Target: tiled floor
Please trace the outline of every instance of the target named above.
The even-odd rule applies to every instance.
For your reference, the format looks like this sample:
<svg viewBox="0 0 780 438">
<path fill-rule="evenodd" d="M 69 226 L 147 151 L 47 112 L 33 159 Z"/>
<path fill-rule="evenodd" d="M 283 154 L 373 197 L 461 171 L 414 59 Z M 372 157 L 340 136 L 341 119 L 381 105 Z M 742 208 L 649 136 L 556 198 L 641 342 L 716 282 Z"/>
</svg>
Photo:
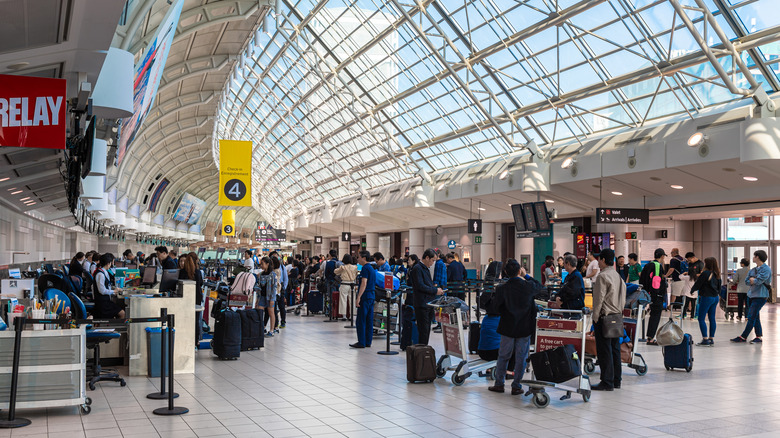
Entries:
<svg viewBox="0 0 780 438">
<path fill-rule="evenodd" d="M 145 399 L 146 394 L 156 389 L 157 379 L 129 378 L 125 389 L 114 383 L 104 383 L 90 395 L 94 401 L 92 414 L 83 417 L 72 407 L 44 411 L 21 410 L 18 415 L 33 419 L 33 425 L 13 431 L 0 429 L 0 437 L 169 437 L 173 438 L 219 436 L 271 437 L 330 436 L 367 437 L 436 436 L 479 437 L 645 436 L 720 437 L 756 436 L 778 437 L 780 413 L 776 407 L 780 394 L 777 376 L 780 369 L 779 330 L 773 305 L 764 311 L 766 343 L 762 345 L 731 344 L 727 341 L 742 329 L 741 323 L 720 321 L 714 348 L 696 347 L 693 372 L 664 371 L 660 347 L 639 347 L 649 363 L 649 373 L 643 377 L 624 367 L 623 388 L 613 393 L 594 393 L 588 404 L 579 397 L 559 402 L 560 392 L 552 391 L 553 401 L 547 409 L 536 409 L 527 397 L 489 393 L 486 380 L 472 377 L 461 387 L 454 387 L 447 378 L 432 384 L 408 384 L 405 379 L 405 355 L 383 356 L 375 354 L 384 344 L 377 338 L 372 349 L 354 350 L 347 348 L 355 334 L 341 323 L 323 323 L 321 317 L 302 318 L 290 315 L 287 328 L 261 350 L 242 354 L 239 361 L 218 361 L 207 351 L 199 351 L 195 375 L 177 375 L 178 405 L 189 407 L 190 413 L 176 417 L 159 417 L 151 412 L 166 403 Z M 442 350 L 440 334 L 431 336 L 438 353 Z M 698 327 L 686 321 L 686 331 L 698 336 Z"/>
</svg>

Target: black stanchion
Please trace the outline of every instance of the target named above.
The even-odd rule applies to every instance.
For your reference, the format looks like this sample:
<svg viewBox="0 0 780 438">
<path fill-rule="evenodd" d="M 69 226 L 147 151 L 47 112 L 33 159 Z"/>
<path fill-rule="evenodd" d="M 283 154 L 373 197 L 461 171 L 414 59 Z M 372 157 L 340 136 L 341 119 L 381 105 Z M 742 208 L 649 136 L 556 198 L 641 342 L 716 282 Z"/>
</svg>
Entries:
<svg viewBox="0 0 780 438">
<path fill-rule="evenodd" d="M 20 428 L 31 424 L 31 420 L 24 418 L 17 418 L 15 415 L 19 368 L 22 332 L 25 322 L 25 317 L 18 317 L 14 319 L 14 325 L 15 335 L 12 368 L 11 383 L 9 399 L 9 406 L 7 419 L 0 419 L 0 428 Z"/>
<path fill-rule="evenodd" d="M 355 300 L 355 296 L 354 294 L 356 285 L 354 283 L 350 285 L 350 298 L 349 305 L 350 321 L 350 325 L 343 327 L 352 329 L 356 326 L 354 326 Z"/>
<path fill-rule="evenodd" d="M 170 346 L 168 350 L 168 372 L 169 376 L 168 383 L 168 406 L 166 407 L 156 409 L 152 412 L 157 415 L 180 415 L 189 412 L 189 408 L 178 406 L 179 407 L 174 406 L 174 336 L 173 332 L 174 326 L 174 315 L 167 315 L 168 322 L 167 326 L 168 342 Z"/>
<path fill-rule="evenodd" d="M 388 295 L 386 302 L 387 316 L 385 329 L 386 333 L 386 350 L 378 351 L 377 354 L 384 355 L 396 355 L 400 353 L 397 351 L 393 351 L 390 349 L 391 343 L 390 339 L 392 330 L 390 326 L 391 316 L 391 302 L 392 298 Z"/>
<path fill-rule="evenodd" d="M 147 398 L 156 400 L 167 399 L 168 395 L 166 392 L 166 374 L 165 359 L 167 355 L 166 348 L 166 344 L 167 340 L 165 327 L 167 318 L 167 308 L 162 308 L 160 312 L 161 324 L 161 329 L 160 333 L 161 341 L 160 366 L 160 391 L 148 394 Z M 178 397 L 178 394 L 174 393 L 172 397 Z"/>
<path fill-rule="evenodd" d="M 399 301 L 398 306 L 398 313 L 397 317 L 398 335 L 397 340 L 390 343 L 392 345 L 396 346 L 401 344 L 402 332 L 403 310 L 404 305 L 403 302 L 403 294 L 399 291 L 398 298 Z"/>
</svg>

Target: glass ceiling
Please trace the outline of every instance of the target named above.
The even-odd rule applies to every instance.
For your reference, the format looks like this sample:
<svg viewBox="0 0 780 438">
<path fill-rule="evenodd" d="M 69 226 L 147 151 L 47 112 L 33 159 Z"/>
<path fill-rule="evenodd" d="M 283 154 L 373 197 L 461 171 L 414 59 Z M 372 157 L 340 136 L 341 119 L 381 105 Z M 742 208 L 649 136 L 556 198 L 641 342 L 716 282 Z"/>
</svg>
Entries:
<svg viewBox="0 0 780 438">
<path fill-rule="evenodd" d="M 730 93 L 669 0 L 418 0 L 417 4 L 396 0 L 282 0 L 278 25 L 250 41 L 227 84 L 215 124 L 214 157 L 218 157 L 218 139 L 254 140 L 256 208 L 267 218 L 284 218 L 333 199 L 412 178 L 421 170 L 431 174 L 517 152 L 532 140 L 544 151 L 561 142 L 582 141 L 607 129 L 640 127 L 646 122 L 673 115 L 695 116 L 702 109 L 745 97 Z M 755 79 L 770 94 L 780 89 L 780 15 L 776 11 L 776 0 L 702 0 L 729 40 L 740 41 L 736 48 Z M 694 0 L 677 0 L 709 46 L 723 47 Z M 751 88 L 726 51 L 718 51 L 719 62 L 739 88 Z"/>
</svg>

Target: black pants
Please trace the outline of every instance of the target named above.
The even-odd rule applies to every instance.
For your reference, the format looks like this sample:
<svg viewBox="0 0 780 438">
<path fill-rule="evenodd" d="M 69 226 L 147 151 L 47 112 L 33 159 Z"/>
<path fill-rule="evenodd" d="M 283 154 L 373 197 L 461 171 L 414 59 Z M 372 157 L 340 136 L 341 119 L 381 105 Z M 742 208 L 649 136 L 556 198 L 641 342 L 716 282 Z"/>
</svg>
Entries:
<svg viewBox="0 0 780 438">
<path fill-rule="evenodd" d="M 646 334 L 647 339 L 654 339 L 660 320 L 663 310 L 663 304 L 664 298 L 662 294 L 652 294 L 651 297 L 651 302 L 649 306 L 650 314 Z"/>
<path fill-rule="evenodd" d="M 277 295 L 276 306 L 279 316 L 281 325 L 286 325 L 286 294 Z"/>
<path fill-rule="evenodd" d="M 604 338 L 603 333 L 603 321 L 599 320 L 595 325 L 594 333 L 597 351 L 597 356 L 601 374 L 600 373 L 601 384 L 611 387 L 620 386 L 622 375 L 620 348 L 619 338 Z"/>
<path fill-rule="evenodd" d="M 419 305 L 415 305 L 415 315 L 418 333 L 419 344 L 427 345 L 429 342 L 431 327 L 431 323 L 434 318 L 434 309 L 426 304 L 422 303 Z"/>
<path fill-rule="evenodd" d="M 738 297 L 738 318 L 742 319 L 743 315 L 743 310 L 746 310 L 747 306 L 747 293 L 737 293 Z M 745 315 L 748 313 L 744 311 Z"/>
<path fill-rule="evenodd" d="M 696 308 L 697 298 L 687 298 L 685 308 L 683 308 L 682 313 L 682 318 L 685 318 L 686 312 L 690 307 L 690 315 L 691 319 L 695 316 Z"/>
</svg>

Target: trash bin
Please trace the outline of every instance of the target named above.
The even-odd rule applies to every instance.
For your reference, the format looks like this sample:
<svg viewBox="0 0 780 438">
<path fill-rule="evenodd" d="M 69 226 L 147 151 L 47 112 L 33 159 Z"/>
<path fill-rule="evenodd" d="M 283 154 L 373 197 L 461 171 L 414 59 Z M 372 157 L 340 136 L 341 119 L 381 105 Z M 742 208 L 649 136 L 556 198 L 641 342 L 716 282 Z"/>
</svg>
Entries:
<svg viewBox="0 0 780 438">
<path fill-rule="evenodd" d="M 160 377 L 160 371 L 161 335 L 160 337 L 161 328 L 157 327 L 146 327 L 147 345 L 147 355 L 148 377 Z M 166 348 L 164 357 L 165 369 L 165 376 L 168 376 L 168 351 L 167 338 L 166 340 Z M 175 340 L 175 327 L 173 330 L 174 338 Z"/>
</svg>

